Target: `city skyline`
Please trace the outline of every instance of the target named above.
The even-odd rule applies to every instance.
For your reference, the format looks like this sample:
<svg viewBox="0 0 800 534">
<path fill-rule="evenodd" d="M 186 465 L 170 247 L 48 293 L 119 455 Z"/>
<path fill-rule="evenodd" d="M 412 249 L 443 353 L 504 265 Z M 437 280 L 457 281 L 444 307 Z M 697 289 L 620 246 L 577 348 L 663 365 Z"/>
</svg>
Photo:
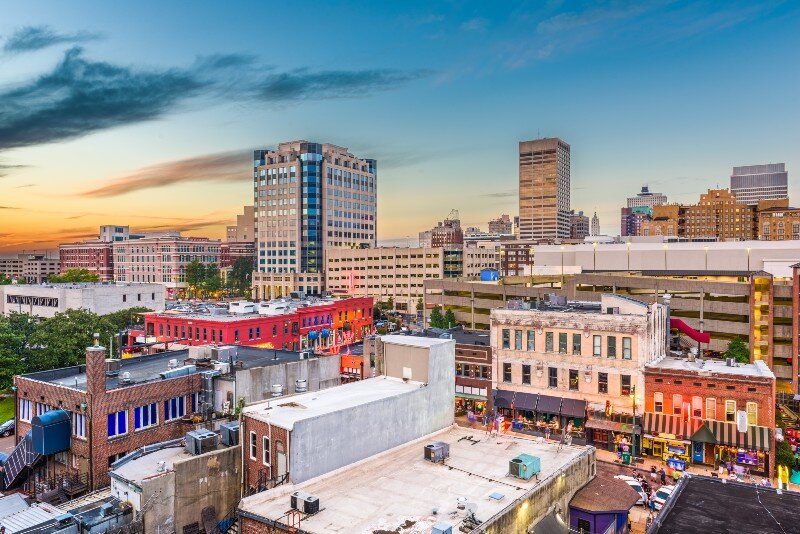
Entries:
<svg viewBox="0 0 800 534">
<path fill-rule="evenodd" d="M 58 243 L 95 237 L 100 224 L 130 225 L 137 233 L 177 230 L 218 239 L 250 199 L 252 151 L 295 139 L 340 145 L 378 161 L 378 241 L 405 241 L 458 208 L 464 226 L 482 226 L 501 213 L 517 214 L 518 141 L 557 136 L 571 144 L 572 209 L 598 213 L 603 233 L 618 234 L 619 208 L 644 184 L 668 195 L 670 201 L 686 202 L 714 186 L 726 187 L 732 167 L 785 161 L 789 173 L 798 168 L 798 133 L 790 127 L 799 111 L 792 98 L 799 72 L 785 66 L 798 63 L 798 7 L 780 2 L 730 3 L 722 11 L 708 5 L 673 2 L 626 3 L 622 2 L 517 4 L 502 14 L 476 5 L 424 4 L 359 10 L 340 5 L 317 8 L 316 18 L 328 20 L 331 30 L 347 28 L 335 40 L 322 37 L 312 28 L 269 27 L 270 40 L 242 29 L 259 22 L 255 5 L 241 4 L 234 9 L 185 11 L 169 6 L 42 3 L 36 11 L 8 2 L 0 32 L 0 252 L 55 249 Z M 269 9 L 269 20 L 289 14 L 278 5 Z M 790 182 L 790 198 L 798 193 Z"/>
</svg>

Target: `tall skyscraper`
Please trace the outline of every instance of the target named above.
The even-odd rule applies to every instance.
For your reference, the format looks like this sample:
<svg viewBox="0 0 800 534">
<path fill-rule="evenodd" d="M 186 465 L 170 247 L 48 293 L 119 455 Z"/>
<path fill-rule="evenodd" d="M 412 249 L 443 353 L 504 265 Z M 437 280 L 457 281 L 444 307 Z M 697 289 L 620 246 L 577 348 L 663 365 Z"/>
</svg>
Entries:
<svg viewBox="0 0 800 534">
<path fill-rule="evenodd" d="M 759 200 L 771 200 L 788 198 L 788 174 L 783 163 L 734 167 L 730 180 L 730 191 L 736 195 L 736 201 L 750 205 L 757 205 Z"/>
<path fill-rule="evenodd" d="M 600 235 L 600 227 L 599 218 L 596 211 L 595 211 L 591 220 L 590 236 L 596 236 Z"/>
<path fill-rule="evenodd" d="M 666 194 L 660 193 L 656 193 L 650 192 L 648 186 L 642 186 L 641 192 L 635 196 L 627 198 L 627 207 L 630 208 L 647 206 L 652 209 L 654 206 L 663 205 L 668 202 Z"/>
<path fill-rule="evenodd" d="M 309 294 L 315 294 L 324 289 L 324 279 L 326 250 L 331 247 L 358 248 L 374 247 L 376 243 L 376 160 L 356 157 L 343 147 L 300 140 L 281 143 L 276 150 L 255 150 L 254 155 L 254 199 L 256 227 L 257 270 L 254 276 L 254 297 L 267 299 L 282 296 L 286 287 Z"/>
<path fill-rule="evenodd" d="M 570 146 L 559 138 L 545 138 L 519 142 L 519 198 L 520 238 L 524 240 L 539 239 L 567 239 L 570 235 Z"/>
</svg>

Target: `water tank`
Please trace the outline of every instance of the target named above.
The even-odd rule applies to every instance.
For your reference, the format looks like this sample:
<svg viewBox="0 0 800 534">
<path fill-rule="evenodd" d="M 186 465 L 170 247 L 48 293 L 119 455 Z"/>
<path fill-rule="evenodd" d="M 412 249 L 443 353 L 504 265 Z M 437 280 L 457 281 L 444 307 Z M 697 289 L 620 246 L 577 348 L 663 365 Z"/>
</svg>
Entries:
<svg viewBox="0 0 800 534">
<path fill-rule="evenodd" d="M 299 379 L 295 381 L 295 392 L 298 393 L 306 392 L 307 390 L 307 380 L 303 379 Z"/>
<path fill-rule="evenodd" d="M 68 412 L 64 410 L 56 409 L 58 410 L 51 410 L 39 416 L 33 417 L 31 421 L 31 432 L 32 436 L 31 447 L 34 452 L 43 455 L 49 455 L 70 449 L 71 424 Z"/>
<path fill-rule="evenodd" d="M 271 386 L 271 393 L 273 397 L 278 397 L 282 395 L 282 391 L 283 389 L 281 384 L 275 384 Z"/>
</svg>

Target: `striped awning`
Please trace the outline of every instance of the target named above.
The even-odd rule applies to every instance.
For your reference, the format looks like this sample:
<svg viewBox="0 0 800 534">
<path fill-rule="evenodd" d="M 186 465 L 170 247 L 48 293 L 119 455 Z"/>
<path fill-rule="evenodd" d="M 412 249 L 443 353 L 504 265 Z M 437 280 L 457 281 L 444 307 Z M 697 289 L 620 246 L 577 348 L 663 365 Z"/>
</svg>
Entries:
<svg viewBox="0 0 800 534">
<path fill-rule="evenodd" d="M 643 427 L 645 433 L 654 436 L 658 436 L 662 434 L 674 435 L 676 439 L 688 439 L 704 422 L 697 419 L 691 419 L 684 421 L 680 415 L 676 415 L 660 413 L 651 413 L 647 412 L 644 414 Z"/>
<path fill-rule="evenodd" d="M 753 450 L 770 451 L 771 429 L 759 426 L 749 426 L 746 433 L 742 433 L 738 431 L 736 423 L 731 422 L 708 420 L 706 424 L 717 439 L 718 444 Z"/>
</svg>

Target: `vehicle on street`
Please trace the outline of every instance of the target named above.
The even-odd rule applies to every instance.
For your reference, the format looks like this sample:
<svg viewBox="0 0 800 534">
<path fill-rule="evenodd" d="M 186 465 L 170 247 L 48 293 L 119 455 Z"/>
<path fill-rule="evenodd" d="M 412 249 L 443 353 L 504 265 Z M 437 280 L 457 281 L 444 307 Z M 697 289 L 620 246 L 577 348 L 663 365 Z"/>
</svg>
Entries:
<svg viewBox="0 0 800 534">
<path fill-rule="evenodd" d="M 662 486 L 655 494 L 654 498 L 656 510 L 661 510 L 667 500 L 674 490 L 674 486 Z"/>
<path fill-rule="evenodd" d="M 14 435 L 15 431 L 15 419 L 10 419 L 2 424 L 0 427 L 0 436 L 5 437 L 9 436 Z"/>
<path fill-rule="evenodd" d="M 643 489 L 639 481 L 632 477 L 625 475 L 618 475 L 613 478 L 621 480 L 627 483 L 640 497 L 636 504 L 644 505 L 646 498 L 646 494 Z"/>
</svg>

